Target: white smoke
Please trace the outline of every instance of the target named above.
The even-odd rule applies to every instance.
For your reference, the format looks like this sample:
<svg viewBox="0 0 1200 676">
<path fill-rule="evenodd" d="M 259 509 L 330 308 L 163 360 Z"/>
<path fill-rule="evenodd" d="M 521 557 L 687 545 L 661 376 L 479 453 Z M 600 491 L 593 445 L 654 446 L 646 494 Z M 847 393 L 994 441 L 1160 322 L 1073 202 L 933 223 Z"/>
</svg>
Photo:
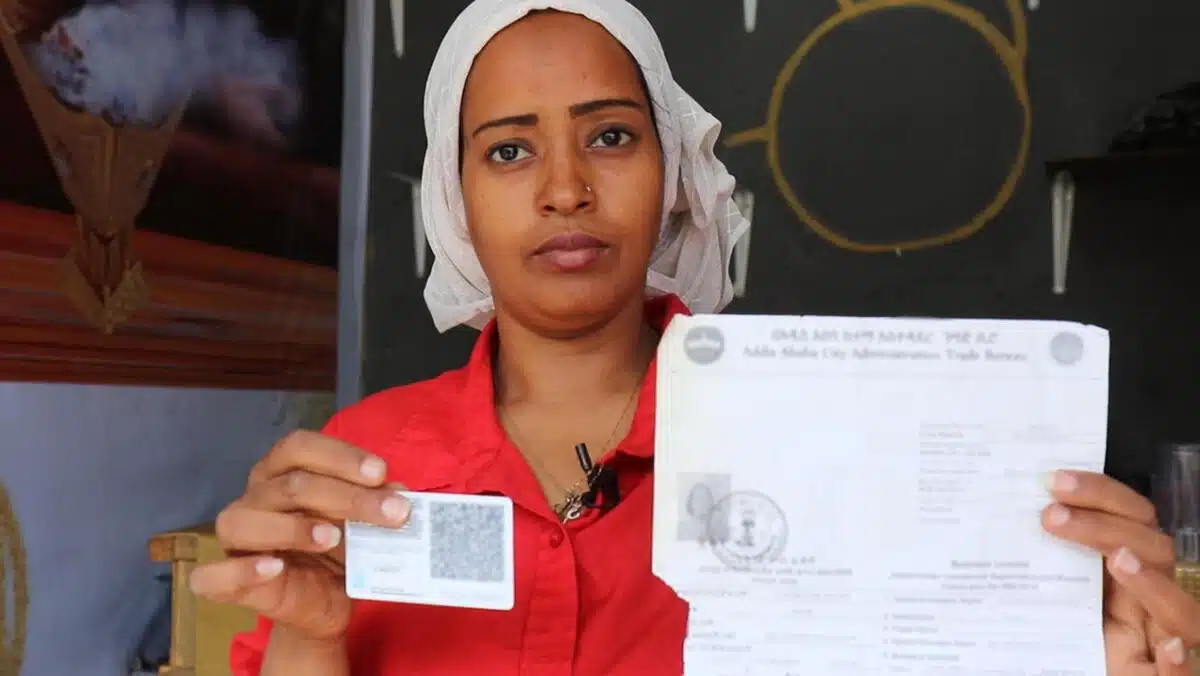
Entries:
<svg viewBox="0 0 1200 676">
<path fill-rule="evenodd" d="M 265 37 L 257 17 L 245 7 L 217 7 L 207 4 L 178 5 L 170 0 L 122 0 L 116 3 L 90 4 L 59 20 L 39 41 L 28 46 L 29 62 L 66 105 L 102 116 L 115 125 L 156 125 L 186 102 L 214 105 L 246 132 L 246 127 L 270 127 L 249 131 L 282 139 L 281 129 L 290 129 L 300 114 L 300 90 L 296 42 Z"/>
</svg>

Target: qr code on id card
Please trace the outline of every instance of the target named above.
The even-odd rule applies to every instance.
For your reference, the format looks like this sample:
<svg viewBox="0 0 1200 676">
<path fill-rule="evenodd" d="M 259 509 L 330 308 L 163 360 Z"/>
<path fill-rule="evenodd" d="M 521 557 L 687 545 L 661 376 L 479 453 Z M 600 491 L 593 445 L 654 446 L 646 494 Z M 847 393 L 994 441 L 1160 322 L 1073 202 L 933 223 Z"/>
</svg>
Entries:
<svg viewBox="0 0 1200 676">
<path fill-rule="evenodd" d="M 501 506 L 465 503 L 434 502 L 429 505 L 427 521 L 430 545 L 430 576 L 434 579 L 473 582 L 498 582 L 506 579 L 505 537 L 506 533 L 505 509 Z"/>
</svg>

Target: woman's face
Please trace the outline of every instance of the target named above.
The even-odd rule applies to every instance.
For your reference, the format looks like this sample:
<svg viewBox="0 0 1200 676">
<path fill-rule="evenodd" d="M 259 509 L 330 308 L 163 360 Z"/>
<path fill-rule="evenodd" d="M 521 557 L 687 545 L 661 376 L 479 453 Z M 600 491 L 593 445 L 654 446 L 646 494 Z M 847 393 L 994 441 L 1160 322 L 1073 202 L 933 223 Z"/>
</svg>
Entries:
<svg viewBox="0 0 1200 676">
<path fill-rule="evenodd" d="M 600 325 L 643 298 L 646 272 L 659 229 L 663 195 L 663 163 L 647 97 L 636 64 L 624 48 L 599 25 L 572 13 L 540 12 L 526 17 L 497 34 L 477 57 L 465 88 L 462 115 L 462 185 L 471 239 L 491 286 L 498 310 L 537 330 L 569 335 Z"/>
</svg>

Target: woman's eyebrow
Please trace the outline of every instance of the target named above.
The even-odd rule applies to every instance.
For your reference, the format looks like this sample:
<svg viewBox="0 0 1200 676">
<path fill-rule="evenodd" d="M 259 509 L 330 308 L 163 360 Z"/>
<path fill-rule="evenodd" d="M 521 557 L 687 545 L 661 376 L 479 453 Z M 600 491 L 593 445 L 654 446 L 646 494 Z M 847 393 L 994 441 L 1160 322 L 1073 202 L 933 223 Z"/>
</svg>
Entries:
<svg viewBox="0 0 1200 676">
<path fill-rule="evenodd" d="M 638 110 L 643 110 L 646 106 L 634 100 L 622 98 L 605 98 L 574 104 L 568 108 L 572 117 L 579 117 L 591 114 L 608 108 L 617 107 L 631 108 Z"/>
<path fill-rule="evenodd" d="M 630 108 L 638 110 L 645 110 L 645 105 L 633 99 L 617 98 L 604 98 L 573 104 L 569 108 L 571 117 L 581 117 L 614 107 Z M 531 113 L 498 118 L 482 123 L 471 133 L 472 137 L 476 136 L 487 129 L 508 126 L 527 127 L 536 126 L 538 119 L 537 115 Z"/>
<path fill-rule="evenodd" d="M 494 119 L 483 123 L 476 128 L 472 133 L 472 137 L 476 136 L 486 130 L 492 128 L 510 126 L 527 127 L 536 126 L 539 117 L 535 114 L 523 114 Z"/>
</svg>

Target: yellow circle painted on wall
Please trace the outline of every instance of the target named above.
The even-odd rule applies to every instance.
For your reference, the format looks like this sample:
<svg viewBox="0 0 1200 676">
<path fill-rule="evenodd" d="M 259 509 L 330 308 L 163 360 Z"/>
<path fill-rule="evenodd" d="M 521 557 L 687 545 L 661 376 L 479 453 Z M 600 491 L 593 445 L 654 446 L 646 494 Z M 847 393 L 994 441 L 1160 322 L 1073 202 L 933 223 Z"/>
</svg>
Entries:
<svg viewBox="0 0 1200 676">
<path fill-rule="evenodd" d="M 25 641 L 29 604 L 28 573 L 24 545 L 19 524 L 8 494 L 0 484 L 0 676 L 15 676 L 20 674 L 24 658 Z"/>
<path fill-rule="evenodd" d="M 766 123 L 759 127 L 731 135 L 724 144 L 729 148 L 755 143 L 764 143 L 768 166 L 777 190 L 799 219 L 816 234 L 835 247 L 858 253 L 905 252 L 950 244 L 974 235 L 999 214 L 1011 199 L 1027 165 L 1032 135 L 1032 111 L 1025 68 L 1028 51 L 1028 42 L 1026 18 L 1019 0 L 1004 0 L 1013 25 L 1011 39 L 977 10 L 951 0 L 838 0 L 839 10 L 810 33 L 785 63 L 775 81 L 768 106 Z M 967 222 L 932 236 L 891 242 L 868 243 L 855 240 L 818 218 L 800 199 L 785 175 L 782 165 L 779 135 L 784 96 L 797 70 L 818 44 L 839 29 L 861 18 L 900 8 L 922 9 L 939 13 L 963 24 L 981 37 L 998 58 L 1006 73 L 1021 114 L 1022 126 L 1015 155 L 1007 175 L 990 201 Z"/>
</svg>

